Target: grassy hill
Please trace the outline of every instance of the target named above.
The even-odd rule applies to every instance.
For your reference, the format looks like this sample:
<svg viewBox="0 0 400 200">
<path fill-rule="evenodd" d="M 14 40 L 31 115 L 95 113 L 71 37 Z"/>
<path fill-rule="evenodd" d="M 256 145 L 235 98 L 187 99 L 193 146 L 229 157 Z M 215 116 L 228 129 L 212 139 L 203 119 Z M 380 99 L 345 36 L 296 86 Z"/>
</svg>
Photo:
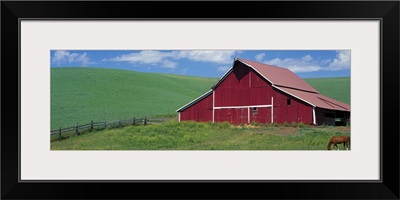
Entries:
<svg viewBox="0 0 400 200">
<path fill-rule="evenodd" d="M 75 68 L 51 68 L 51 130 L 61 127 L 68 127 L 72 126 L 76 123 L 82 124 L 90 122 L 90 120 L 99 121 L 111 121 L 129 119 L 133 117 L 138 117 L 164 115 L 175 113 L 175 110 L 179 108 L 210 89 L 210 87 L 219 79 L 161 74 L 142 73 L 133 71 L 112 69 L 86 68 L 79 67 Z M 350 103 L 350 78 L 330 78 L 326 79 L 306 79 L 307 82 L 314 87 L 321 93 L 346 103 Z"/>
<path fill-rule="evenodd" d="M 338 78 L 323 78 L 303 79 L 312 86 L 322 94 L 348 104 L 350 105 L 350 78 L 348 77 L 342 77 Z"/>
<path fill-rule="evenodd" d="M 112 69 L 80 68 L 51 68 L 51 130 L 61 127 L 69 127 L 78 122 L 79 124 L 91 122 L 89 120 L 100 121 L 113 121 L 121 119 L 130 119 L 133 117 L 138 117 L 162 115 L 174 113 L 175 110 L 207 91 L 218 79 L 171 75 L 143 73 L 133 71 Z"/>
</svg>

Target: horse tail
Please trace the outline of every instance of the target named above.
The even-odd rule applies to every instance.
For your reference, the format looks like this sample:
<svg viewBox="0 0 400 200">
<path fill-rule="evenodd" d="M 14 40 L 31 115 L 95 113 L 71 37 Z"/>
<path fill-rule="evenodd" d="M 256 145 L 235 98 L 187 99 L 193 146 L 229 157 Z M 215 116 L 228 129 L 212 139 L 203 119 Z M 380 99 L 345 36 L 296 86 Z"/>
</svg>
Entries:
<svg viewBox="0 0 400 200">
<path fill-rule="evenodd" d="M 328 143 L 327 149 L 330 150 L 331 150 L 331 146 L 333 142 L 333 136 Z"/>
<path fill-rule="evenodd" d="M 350 150 L 350 136 L 348 136 L 348 147 Z"/>
</svg>

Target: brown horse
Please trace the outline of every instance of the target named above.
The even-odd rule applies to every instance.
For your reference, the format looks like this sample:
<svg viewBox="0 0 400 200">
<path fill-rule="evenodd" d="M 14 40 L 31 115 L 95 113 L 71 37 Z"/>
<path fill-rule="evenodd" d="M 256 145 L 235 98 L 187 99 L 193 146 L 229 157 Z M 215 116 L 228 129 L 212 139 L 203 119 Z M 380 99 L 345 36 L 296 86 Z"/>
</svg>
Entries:
<svg viewBox="0 0 400 200">
<path fill-rule="evenodd" d="M 343 144 L 345 149 L 346 147 L 348 151 L 350 147 L 350 136 L 333 136 L 330 140 L 327 147 L 328 150 L 331 150 L 331 146 L 332 144 L 334 145 L 334 149 L 340 150 L 339 149 L 337 145 L 338 144 L 344 143 Z"/>
</svg>

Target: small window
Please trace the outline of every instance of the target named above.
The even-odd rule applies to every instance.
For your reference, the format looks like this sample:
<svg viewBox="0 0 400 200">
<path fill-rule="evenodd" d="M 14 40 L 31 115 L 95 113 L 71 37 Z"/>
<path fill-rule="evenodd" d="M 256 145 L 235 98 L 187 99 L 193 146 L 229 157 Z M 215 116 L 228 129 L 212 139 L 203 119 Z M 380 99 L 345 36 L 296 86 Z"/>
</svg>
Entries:
<svg viewBox="0 0 400 200">
<path fill-rule="evenodd" d="M 287 99 L 287 105 L 291 105 L 291 99 Z"/>
<path fill-rule="evenodd" d="M 253 114 L 257 114 L 258 112 L 258 108 L 257 107 L 253 107 Z"/>
</svg>

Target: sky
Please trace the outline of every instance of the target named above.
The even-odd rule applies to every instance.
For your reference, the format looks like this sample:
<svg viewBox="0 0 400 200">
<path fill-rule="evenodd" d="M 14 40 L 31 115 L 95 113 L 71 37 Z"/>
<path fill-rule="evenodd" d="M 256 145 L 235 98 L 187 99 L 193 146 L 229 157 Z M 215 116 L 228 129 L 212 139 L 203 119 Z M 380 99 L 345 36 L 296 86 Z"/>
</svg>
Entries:
<svg viewBox="0 0 400 200">
<path fill-rule="evenodd" d="M 233 62 L 235 58 L 242 58 L 271 65 L 287 68 L 302 78 L 350 77 L 351 55 L 351 50 L 51 50 L 51 67 L 84 67 L 121 69 L 152 73 L 164 73 L 190 76 L 211 77 L 219 78 L 232 67 Z"/>
</svg>

